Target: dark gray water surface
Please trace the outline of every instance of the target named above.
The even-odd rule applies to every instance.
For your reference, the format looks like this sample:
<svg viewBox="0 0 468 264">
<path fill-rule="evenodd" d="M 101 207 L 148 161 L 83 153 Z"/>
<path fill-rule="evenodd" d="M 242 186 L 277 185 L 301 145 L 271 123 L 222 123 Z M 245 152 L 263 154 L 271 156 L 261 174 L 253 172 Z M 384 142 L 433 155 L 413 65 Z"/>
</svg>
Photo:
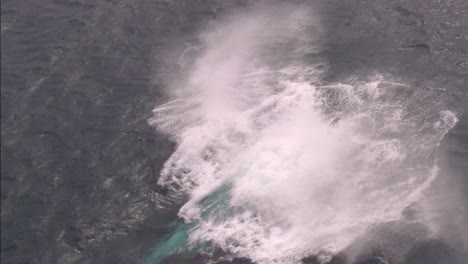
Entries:
<svg viewBox="0 0 468 264">
<path fill-rule="evenodd" d="M 2 0 L 1 29 L 1 263 L 139 263 L 165 234 L 180 205 L 175 204 L 164 209 L 157 209 L 157 201 L 164 192 L 156 184 L 162 165 L 175 147 L 165 136 L 159 134 L 146 123 L 153 107 L 165 100 L 163 90 L 172 74 L 179 71 L 175 60 L 188 42 L 196 41 L 197 32 L 209 21 L 216 23 L 223 15 L 252 5 L 249 1 L 89 0 Z M 320 6 L 324 19 L 326 44 L 320 56 L 326 56 L 331 66 L 327 78 L 331 81 L 354 76 L 366 76 L 375 71 L 412 80 L 415 89 L 434 89 L 443 87 L 445 96 L 455 97 L 461 113 L 468 104 L 468 3 L 464 0 L 439 1 L 433 0 L 360 0 L 340 1 L 323 1 Z M 468 117 L 466 112 L 456 127 L 446 136 L 441 147 L 441 173 L 434 186 L 434 203 L 441 204 L 443 231 L 441 237 L 414 245 L 405 256 L 404 264 L 466 263 L 468 214 Z M 403 239 L 413 239 L 424 228 L 389 224 L 376 231 L 380 245 L 362 252 L 361 263 L 380 263 L 377 257 Z M 167 263 L 203 263 L 205 257 L 180 255 L 168 258 Z M 346 263 L 340 255 L 334 258 L 333 263 Z M 313 256 L 303 262 L 315 263 Z M 249 262 L 238 258 L 237 263 Z"/>
</svg>

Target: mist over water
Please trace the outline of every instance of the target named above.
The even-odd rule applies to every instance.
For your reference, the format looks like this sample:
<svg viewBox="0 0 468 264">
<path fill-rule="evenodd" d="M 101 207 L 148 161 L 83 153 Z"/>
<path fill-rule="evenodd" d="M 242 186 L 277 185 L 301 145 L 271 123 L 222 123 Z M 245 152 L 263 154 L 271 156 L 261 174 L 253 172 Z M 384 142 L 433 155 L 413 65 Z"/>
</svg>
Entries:
<svg viewBox="0 0 468 264">
<path fill-rule="evenodd" d="M 327 62 L 321 56 L 321 27 L 319 13 L 310 5 L 284 5 L 273 8 L 263 7 L 241 15 L 236 15 L 210 26 L 200 35 L 201 45 L 188 47 L 179 60 L 184 73 L 169 91 L 173 100 L 155 108 L 149 123 L 172 138 L 177 144 L 176 150 L 164 165 L 158 184 L 168 189 L 172 200 L 187 199 L 178 216 L 191 227 L 188 231 L 187 245 L 209 254 L 221 249 L 232 256 L 246 257 L 260 263 L 297 263 L 303 257 L 323 251 L 339 251 L 374 224 L 400 219 L 402 209 L 419 200 L 437 174 L 437 161 L 434 152 L 443 136 L 457 121 L 456 114 L 439 91 L 432 89 L 418 89 L 379 74 L 362 79 L 343 80 L 339 83 L 327 83 L 322 79 L 327 70 Z M 192 62 L 187 54 L 195 50 L 196 54 Z"/>
</svg>

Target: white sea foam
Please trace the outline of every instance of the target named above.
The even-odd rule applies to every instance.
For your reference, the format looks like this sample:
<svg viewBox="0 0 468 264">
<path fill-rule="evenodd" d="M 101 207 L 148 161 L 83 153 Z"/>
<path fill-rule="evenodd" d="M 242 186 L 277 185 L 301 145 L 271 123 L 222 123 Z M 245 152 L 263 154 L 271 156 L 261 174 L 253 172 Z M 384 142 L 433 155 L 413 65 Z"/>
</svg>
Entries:
<svg viewBox="0 0 468 264">
<path fill-rule="evenodd" d="M 456 118 L 430 91 L 420 90 L 376 76 L 369 82 L 352 81 L 340 84 L 319 85 L 325 62 L 317 59 L 305 62 L 306 55 L 320 50 L 320 25 L 316 15 L 305 7 L 282 6 L 271 10 L 264 10 L 232 18 L 218 27 L 210 30 L 201 37 L 205 46 L 197 48 L 201 53 L 183 87 L 173 87 L 175 99 L 154 109 L 154 116 L 149 122 L 158 129 L 170 135 L 177 143 L 177 148 L 164 166 L 159 183 L 169 189 L 173 198 L 189 196 L 189 200 L 181 209 L 179 215 L 186 221 L 194 224 L 189 239 L 191 245 L 207 241 L 204 251 L 209 252 L 215 248 L 262 263 L 295 263 L 303 256 L 323 250 L 340 250 L 370 225 L 399 218 L 403 208 L 419 199 L 436 174 L 436 162 L 433 153 L 442 136 L 456 123 Z"/>
</svg>

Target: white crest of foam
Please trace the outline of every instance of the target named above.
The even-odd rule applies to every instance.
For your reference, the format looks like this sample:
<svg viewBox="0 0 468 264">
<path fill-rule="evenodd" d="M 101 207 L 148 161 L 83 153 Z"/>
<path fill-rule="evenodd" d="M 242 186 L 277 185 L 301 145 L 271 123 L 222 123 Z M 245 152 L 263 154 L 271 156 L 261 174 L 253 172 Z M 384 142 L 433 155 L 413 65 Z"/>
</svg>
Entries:
<svg viewBox="0 0 468 264">
<path fill-rule="evenodd" d="M 370 82 L 318 85 L 323 61 L 304 62 L 301 58 L 309 53 L 320 49 L 318 38 L 313 32 L 320 32 L 317 20 L 304 8 L 285 7 L 236 17 L 204 35 L 205 45 L 203 54 L 198 58 L 185 86 L 178 88 L 174 100 L 154 109 L 154 117 L 149 121 L 153 126 L 171 135 L 177 143 L 177 148 L 164 167 L 158 183 L 170 189 L 173 197 L 189 195 L 190 199 L 180 210 L 179 215 L 194 226 L 190 233 L 189 243 L 211 242 L 208 252 L 214 247 L 260 262 L 296 263 L 304 256 L 324 249 L 338 250 L 344 247 L 370 225 L 399 218 L 402 209 L 419 198 L 435 176 L 436 170 L 435 158 L 429 154 L 437 147 L 441 137 L 456 123 L 456 117 L 438 101 L 428 101 L 433 95 L 377 76 Z"/>
</svg>

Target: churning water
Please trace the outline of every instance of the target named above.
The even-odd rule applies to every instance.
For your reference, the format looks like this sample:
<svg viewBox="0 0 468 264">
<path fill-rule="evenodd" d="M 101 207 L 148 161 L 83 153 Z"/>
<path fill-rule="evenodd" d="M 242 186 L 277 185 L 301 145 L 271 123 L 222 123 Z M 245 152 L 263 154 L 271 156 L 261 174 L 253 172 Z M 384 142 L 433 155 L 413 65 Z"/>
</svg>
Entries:
<svg viewBox="0 0 468 264">
<path fill-rule="evenodd" d="M 231 256 L 247 257 L 258 263 L 295 263 L 304 257 L 324 250 L 333 252 L 342 249 L 373 224 L 400 219 L 403 208 L 419 200 L 437 173 L 435 150 L 444 134 L 456 124 L 457 118 L 437 89 L 417 89 L 378 74 L 362 79 L 343 80 L 339 83 L 326 83 L 323 78 L 327 70 L 327 61 L 321 57 L 321 34 L 320 17 L 308 6 L 284 6 L 233 16 L 221 23 L 209 26 L 200 37 L 201 45 L 188 47 L 179 60 L 184 72 L 169 90 L 172 100 L 155 108 L 150 124 L 171 137 L 177 144 L 176 150 L 166 162 L 158 183 L 168 189 L 171 199 L 187 201 L 178 213 L 181 221 L 167 240 L 156 249 L 154 259 L 182 250 L 194 249 L 209 255 L 221 250 Z"/>
</svg>

